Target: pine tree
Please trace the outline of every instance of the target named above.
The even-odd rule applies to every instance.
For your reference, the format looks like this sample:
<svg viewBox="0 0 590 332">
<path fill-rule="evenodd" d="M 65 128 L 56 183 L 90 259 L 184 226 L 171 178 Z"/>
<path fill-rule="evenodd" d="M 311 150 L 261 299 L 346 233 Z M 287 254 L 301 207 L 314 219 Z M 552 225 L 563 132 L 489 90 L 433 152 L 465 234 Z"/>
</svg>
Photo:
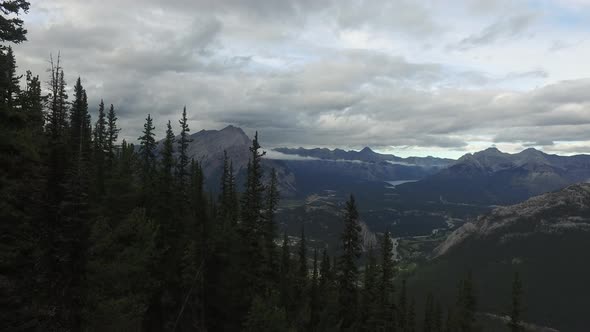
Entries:
<svg viewBox="0 0 590 332">
<path fill-rule="evenodd" d="M 291 279 L 290 277 L 292 272 L 291 269 L 291 261 L 289 247 L 289 241 L 286 232 L 283 235 L 283 240 L 281 248 L 280 280 L 280 294 L 281 302 L 282 306 L 286 308 L 290 308 L 292 304 L 291 291 Z"/>
<path fill-rule="evenodd" d="M 510 321 L 508 322 L 508 326 L 511 332 L 520 332 L 524 331 L 522 324 L 522 299 L 523 289 L 522 284 L 519 273 L 515 272 L 513 279 L 512 288 L 512 300 L 510 314 Z"/>
<path fill-rule="evenodd" d="M 262 212 L 264 205 L 264 197 L 265 187 L 262 182 L 263 173 L 261 164 L 264 153 L 259 152 L 260 147 L 258 140 L 258 134 L 256 133 L 249 150 L 251 154 L 247 168 L 247 176 L 245 190 L 242 197 L 242 202 L 240 231 L 245 247 L 242 251 L 245 277 L 243 281 L 248 283 L 249 287 L 253 294 L 263 290 L 267 286 L 263 276 L 266 269 L 264 265 L 263 246 L 263 228 L 264 222 Z"/>
<path fill-rule="evenodd" d="M 351 329 L 357 321 L 358 307 L 358 292 L 357 288 L 358 278 L 358 269 L 356 263 L 361 254 L 361 228 L 359 222 L 359 217 L 354 198 L 352 194 L 346 204 L 344 220 L 344 230 L 341 238 L 342 254 L 338 261 L 339 285 L 339 314 L 342 320 L 342 329 Z"/>
<path fill-rule="evenodd" d="M 455 331 L 454 326 L 454 317 L 453 313 L 452 308 L 449 308 L 447 312 L 447 315 L 445 323 L 444 332 L 453 332 Z"/>
<path fill-rule="evenodd" d="M 433 296 L 431 292 L 429 292 L 426 299 L 425 306 L 424 314 L 423 329 L 424 332 L 434 332 L 434 322 L 435 318 L 434 305 L 434 300 Z"/>
<path fill-rule="evenodd" d="M 279 200 L 278 183 L 276 172 L 274 168 L 272 168 L 270 182 L 267 189 L 266 194 L 265 219 L 264 220 L 265 223 L 263 231 L 264 236 L 265 248 L 266 264 L 269 271 L 269 276 L 274 282 L 277 269 L 276 248 L 275 242 L 276 234 L 275 215 L 278 205 Z"/>
<path fill-rule="evenodd" d="M 440 302 L 437 301 L 434 309 L 433 318 L 433 331 L 436 332 L 443 332 L 443 313 L 442 308 Z"/>
<path fill-rule="evenodd" d="M 149 113 L 144 126 L 143 135 L 137 139 L 140 141 L 139 155 L 141 164 L 141 184 L 143 201 L 148 211 L 151 201 L 151 195 L 155 169 L 156 165 L 156 156 L 155 154 L 156 146 L 153 121 Z"/>
<path fill-rule="evenodd" d="M 468 272 L 466 278 L 459 283 L 459 295 L 457 301 L 457 321 L 460 332 L 469 332 L 474 331 L 475 325 L 475 316 L 477 305 L 477 300 L 475 294 L 472 276 L 471 272 Z"/>
<path fill-rule="evenodd" d="M 310 299 L 310 314 L 309 331 L 317 331 L 320 318 L 320 307 L 319 279 L 318 260 L 318 256 L 317 249 L 315 249 L 314 252 L 313 269 L 311 282 Z"/>
<path fill-rule="evenodd" d="M 95 171 L 95 195 L 101 199 L 105 192 L 105 155 L 107 147 L 107 123 L 103 100 L 100 101 L 98 112 L 98 117 L 94 127 L 93 140 L 94 165 Z"/>
<path fill-rule="evenodd" d="M 19 110 L 17 102 L 26 100 L 14 94 L 20 89 L 15 71 L 16 62 L 10 49 L 0 48 L 0 125 L 0 271 L 2 281 L 0 287 L 0 330 L 17 330 L 23 326 L 31 325 L 37 318 L 37 313 L 30 305 L 37 295 L 35 291 L 37 278 L 31 278 L 37 262 L 35 254 L 39 247 L 38 239 L 39 230 L 38 226 L 40 209 L 43 205 L 39 190 L 41 186 L 40 169 L 40 144 L 42 138 L 38 130 L 31 125 L 29 115 L 33 110 L 24 103 Z M 3 32 L 5 28 L 3 24 L 0 28 Z"/>
<path fill-rule="evenodd" d="M 407 297 L 406 281 L 405 278 L 402 282 L 398 303 L 398 324 L 401 331 L 406 331 L 407 325 L 408 304 Z"/>
<path fill-rule="evenodd" d="M 188 154 L 188 145 L 192 140 L 189 135 L 190 129 L 188 125 L 186 110 L 186 105 L 183 109 L 182 117 L 179 121 L 181 128 L 180 133 L 180 137 L 178 140 L 178 158 L 177 171 L 178 183 L 181 190 L 181 195 L 186 195 L 186 191 L 188 175 L 188 166 L 190 161 Z"/>
<path fill-rule="evenodd" d="M 106 118 L 106 136 L 105 138 L 106 162 L 109 174 L 112 170 L 116 155 L 115 146 L 118 138 L 118 134 L 120 130 L 117 126 L 117 117 L 114 108 L 113 104 L 111 104 Z"/>
<path fill-rule="evenodd" d="M 384 325 L 379 320 L 380 309 L 381 309 L 379 301 L 380 294 L 379 293 L 379 267 L 375 256 L 373 247 L 371 246 L 368 252 L 367 262 L 365 266 L 363 288 L 362 288 L 360 312 L 361 330 L 368 331 L 385 330 Z"/>
<path fill-rule="evenodd" d="M 69 282 L 56 283 L 55 280 L 67 281 L 71 278 L 71 256 L 70 237 L 71 231 L 68 227 L 72 224 L 66 221 L 63 209 L 67 191 L 67 170 L 71 170 L 68 146 L 69 137 L 68 106 L 64 75 L 60 62 L 60 55 L 55 63 L 51 58 L 50 81 L 50 94 L 48 100 L 48 114 L 46 128 L 48 147 L 45 163 L 46 172 L 45 213 L 39 226 L 39 244 L 41 253 L 36 273 L 39 277 L 41 290 L 40 299 L 41 312 L 53 312 L 55 313 L 42 318 L 44 329 L 54 329 L 60 326 L 70 326 L 75 323 L 70 320 L 77 317 L 77 304 Z"/>
<path fill-rule="evenodd" d="M 416 330 L 416 321 L 415 304 L 414 299 L 411 299 L 409 303 L 407 315 L 407 325 L 405 331 L 408 332 L 415 332 Z"/>
<path fill-rule="evenodd" d="M 43 139 L 43 127 L 44 123 L 43 104 L 46 101 L 42 94 L 41 86 L 39 76 L 33 76 L 30 70 L 26 72 L 26 86 L 20 97 L 21 105 L 23 112 L 25 112 L 27 125 L 31 131 L 37 145 L 40 146 Z"/>
<path fill-rule="evenodd" d="M 79 76 L 74 87 L 74 100 L 70 112 L 70 151 L 72 159 L 77 165 L 76 167 L 86 169 L 88 166 L 91 148 L 91 133 L 90 116 L 88 112 L 88 106 L 86 92 L 82 86 L 80 77 Z"/>
<path fill-rule="evenodd" d="M 299 243 L 298 252 L 298 259 L 297 290 L 297 296 L 299 301 L 303 300 L 305 293 L 308 276 L 307 256 L 307 252 L 305 236 L 304 225 L 302 225 L 301 230 L 301 235 Z"/>
<path fill-rule="evenodd" d="M 388 330 L 394 329 L 396 325 L 396 319 L 395 314 L 396 310 L 394 300 L 393 278 L 394 276 L 393 247 L 393 243 L 389 231 L 386 231 L 382 238 L 381 251 L 381 278 L 379 282 L 379 297 L 377 300 L 380 308 L 379 317 L 380 325 L 383 329 Z"/>
</svg>

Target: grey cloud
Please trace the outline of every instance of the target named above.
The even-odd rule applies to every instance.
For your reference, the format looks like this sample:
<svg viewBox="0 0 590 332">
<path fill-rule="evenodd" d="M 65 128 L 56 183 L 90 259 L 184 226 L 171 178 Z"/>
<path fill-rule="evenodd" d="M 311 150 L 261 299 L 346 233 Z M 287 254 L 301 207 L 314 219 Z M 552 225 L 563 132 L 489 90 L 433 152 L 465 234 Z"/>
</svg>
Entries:
<svg viewBox="0 0 590 332">
<path fill-rule="evenodd" d="M 418 39 L 440 36 L 444 31 L 427 5 L 406 1 L 377 2 L 363 1 L 253 1 L 165 1 L 145 0 L 140 7 L 132 0 L 120 0 L 116 11 L 113 0 L 98 2 L 57 0 L 43 4 L 62 15 L 63 19 L 28 25 L 30 42 L 16 47 L 20 69 L 30 69 L 43 76 L 49 52 L 61 50 L 68 81 L 72 83 L 79 74 L 89 94 L 91 110 L 95 113 L 100 97 L 117 108 L 124 138 L 134 141 L 139 135 L 146 115 L 152 113 L 159 135 L 163 135 L 165 122 L 169 119 L 176 125 L 182 106 L 187 105 L 192 131 L 219 128 L 226 124 L 237 124 L 250 133 L 259 129 L 264 145 L 351 146 L 413 146 L 463 149 L 468 145 L 468 138 L 484 135 L 499 142 L 548 143 L 546 138 L 569 141 L 588 139 L 590 80 L 577 80 L 557 83 L 527 92 L 517 92 L 489 87 L 499 82 L 546 78 L 549 74 L 541 68 L 493 76 L 477 70 L 459 70 L 443 63 L 411 61 L 407 58 L 372 50 L 336 48 L 307 44 L 301 34 L 317 20 L 336 31 L 360 29 L 378 30 L 398 36 L 402 34 Z M 468 47 L 521 35 L 529 29 L 535 17 L 523 14 L 501 21 L 466 39 Z"/>
<path fill-rule="evenodd" d="M 520 36 L 529 28 L 536 19 L 536 15 L 528 13 L 526 14 L 518 15 L 502 19 L 488 26 L 478 33 L 469 36 L 463 39 L 455 45 L 451 45 L 449 49 L 466 50 L 474 47 L 491 44 L 501 39 L 505 39 Z"/>
</svg>

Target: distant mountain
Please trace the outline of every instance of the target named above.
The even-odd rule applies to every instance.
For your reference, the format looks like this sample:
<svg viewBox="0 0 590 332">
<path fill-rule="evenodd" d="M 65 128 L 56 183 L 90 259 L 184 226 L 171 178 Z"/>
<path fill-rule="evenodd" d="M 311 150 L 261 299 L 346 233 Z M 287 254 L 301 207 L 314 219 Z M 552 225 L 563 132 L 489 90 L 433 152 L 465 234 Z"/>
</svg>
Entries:
<svg viewBox="0 0 590 332">
<path fill-rule="evenodd" d="M 590 311 L 587 305 L 587 297 L 590 292 L 590 221 L 590 184 L 571 185 L 560 191 L 545 194 L 532 198 L 521 204 L 497 208 L 490 213 L 462 226 L 451 234 L 435 251 L 435 258 L 428 264 L 417 270 L 410 283 L 413 289 L 420 290 L 434 282 L 442 299 L 452 302 L 458 280 L 469 270 L 473 273 L 477 291 L 480 311 L 501 314 L 509 309 L 511 278 L 515 270 L 520 272 L 524 285 L 525 320 L 539 325 L 552 327 L 564 331 L 587 331 Z"/>
<path fill-rule="evenodd" d="M 210 190 L 217 191 L 220 186 L 223 164 L 223 153 L 226 151 L 233 164 L 234 169 L 236 176 L 238 185 L 242 186 L 244 182 L 246 169 L 250 155 L 249 148 L 252 142 L 251 138 L 248 137 L 241 128 L 230 125 L 220 130 L 202 130 L 190 135 L 191 142 L 189 143 L 188 152 L 189 156 L 197 161 L 201 162 L 205 178 L 206 184 Z M 296 192 L 294 175 L 281 161 L 275 160 L 263 159 L 263 167 L 267 176 L 270 174 L 270 170 L 273 168 L 277 171 L 279 179 L 279 185 L 281 192 L 284 196 L 288 196 L 292 195 Z M 159 142 L 161 148 L 162 141 Z"/>
<path fill-rule="evenodd" d="M 404 196 L 418 199 L 456 203 L 485 204 L 483 205 L 509 204 L 519 202 L 535 195 L 562 188 L 573 183 L 584 182 L 590 179 L 590 156 L 586 155 L 566 156 L 550 155 L 531 148 L 515 154 L 504 153 L 495 148 L 491 148 L 472 154 L 466 154 L 451 166 L 419 181 L 398 186 L 398 192 Z"/>
<path fill-rule="evenodd" d="M 431 157 L 415 157 L 403 158 L 388 154 L 382 154 L 375 152 L 367 146 L 360 151 L 336 149 L 332 150 L 325 148 L 319 148 L 307 149 L 301 148 L 275 148 L 274 150 L 284 154 L 315 158 L 325 160 L 341 160 L 370 162 L 374 163 L 383 162 L 388 162 L 392 164 L 398 164 L 408 166 L 418 166 L 428 168 L 436 168 L 440 169 L 448 166 L 455 162 L 451 159 Z"/>
</svg>

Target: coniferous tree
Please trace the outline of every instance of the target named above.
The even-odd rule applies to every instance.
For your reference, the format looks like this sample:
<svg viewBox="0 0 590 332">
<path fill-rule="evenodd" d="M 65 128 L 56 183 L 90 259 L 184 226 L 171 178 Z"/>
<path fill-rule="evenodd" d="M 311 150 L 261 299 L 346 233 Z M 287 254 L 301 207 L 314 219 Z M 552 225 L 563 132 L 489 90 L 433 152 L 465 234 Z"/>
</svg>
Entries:
<svg viewBox="0 0 590 332">
<path fill-rule="evenodd" d="M 515 272 L 513 279 L 512 288 L 512 297 L 510 315 L 510 321 L 508 322 L 508 326 L 511 332 L 520 332 L 524 331 L 522 324 L 522 310 L 523 312 L 522 303 L 522 299 L 523 289 L 522 284 L 519 273 Z"/>
<path fill-rule="evenodd" d="M 283 235 L 283 240 L 281 248 L 280 280 L 280 293 L 281 303 L 283 307 L 290 309 L 292 304 L 291 287 L 291 279 L 290 277 L 292 272 L 291 265 L 291 261 L 289 247 L 289 239 L 285 231 Z"/>
<path fill-rule="evenodd" d="M 151 195 L 154 178 L 154 173 L 156 165 L 156 153 L 155 155 L 156 146 L 153 121 L 149 113 L 144 126 L 143 135 L 137 139 L 140 141 L 139 153 L 141 173 L 140 174 L 141 178 L 142 200 L 149 212 L 151 202 Z"/>
<path fill-rule="evenodd" d="M 407 319 L 407 325 L 405 331 L 408 332 L 416 332 L 416 321 L 415 304 L 414 299 L 411 299 L 408 306 Z"/>
<path fill-rule="evenodd" d="M 394 275 L 393 248 L 393 243 L 389 231 L 386 231 L 382 238 L 381 251 L 381 278 L 379 282 L 379 297 L 377 300 L 380 308 L 379 317 L 380 326 L 385 330 L 391 330 L 396 328 L 396 319 L 395 315 L 396 309 L 394 299 L 393 279 Z"/>
<path fill-rule="evenodd" d="M 380 314 L 379 291 L 379 267 L 375 256 L 373 247 L 371 246 L 368 252 L 367 262 L 365 266 L 363 287 L 361 297 L 360 314 L 361 330 L 366 331 L 384 330 L 384 327 L 379 320 L 378 314 Z"/>
<path fill-rule="evenodd" d="M 192 140 L 189 135 L 190 129 L 188 125 L 188 121 L 186 113 L 186 105 L 183 109 L 182 117 L 179 121 L 181 128 L 180 132 L 180 136 L 178 140 L 178 157 L 177 172 L 178 182 L 180 189 L 181 195 L 186 195 L 186 191 L 188 175 L 188 167 L 190 160 L 188 154 L 188 145 Z"/>
<path fill-rule="evenodd" d="M 435 315 L 434 308 L 434 300 L 433 296 L 431 292 L 429 292 L 426 299 L 425 306 L 424 314 L 423 329 L 424 332 L 433 332 L 435 331 L 434 326 Z"/>
<path fill-rule="evenodd" d="M 319 275 L 318 256 L 317 249 L 315 249 L 314 252 L 313 269 L 311 281 L 310 298 L 310 312 L 309 331 L 317 331 L 320 318 L 320 302 L 319 295 L 320 297 L 319 288 Z"/>
<path fill-rule="evenodd" d="M 405 278 L 402 282 L 401 288 L 398 301 L 398 325 L 401 331 L 406 331 L 407 323 L 407 315 L 408 307 L 406 283 L 406 282 Z"/>
<path fill-rule="evenodd" d="M 48 100 L 48 114 L 46 128 L 48 147 L 45 164 L 46 171 L 45 214 L 43 218 L 44 222 L 40 224 L 40 246 L 42 252 L 37 272 L 40 277 L 41 299 L 42 312 L 56 312 L 41 318 L 44 329 L 54 329 L 60 326 L 68 326 L 74 323 L 70 320 L 77 316 L 77 301 L 73 298 L 74 294 L 69 286 L 72 252 L 69 241 L 71 232 L 67 227 L 72 224 L 65 221 L 63 210 L 66 194 L 67 172 L 70 168 L 70 161 L 68 147 L 69 136 L 68 109 L 65 78 L 60 62 L 59 54 L 56 62 L 51 61 L 50 76 L 50 94 Z M 58 280 L 63 282 L 54 282 Z"/>
<path fill-rule="evenodd" d="M 106 162 L 109 173 L 112 170 L 116 155 L 115 146 L 118 138 L 118 134 L 120 130 L 117 126 L 117 121 L 118 119 L 115 112 L 113 104 L 111 104 L 108 113 L 106 117 L 106 136 L 105 138 Z"/>
<path fill-rule="evenodd" d="M 2 281 L 0 287 L 0 330 L 13 330 L 30 324 L 38 318 L 37 312 L 30 305 L 36 297 L 35 290 L 37 286 L 31 275 L 35 272 L 36 260 L 35 250 L 38 246 L 39 229 L 37 224 L 43 197 L 39 194 L 40 180 L 40 141 L 40 129 L 31 124 L 29 114 L 34 110 L 23 103 L 19 109 L 18 101 L 24 101 L 23 95 L 14 95 L 20 89 L 15 71 L 16 63 L 11 49 L 0 48 L 0 116 L 0 273 Z M 0 25 L 0 31 L 5 32 L 6 26 Z"/>
<path fill-rule="evenodd" d="M 454 326 L 454 317 L 452 309 L 453 308 L 449 308 L 447 312 L 447 316 L 445 322 L 444 332 L 451 332 L 455 331 Z"/>
<path fill-rule="evenodd" d="M 266 269 L 264 265 L 263 248 L 263 219 L 262 210 L 264 206 L 264 197 L 265 187 L 262 182 L 262 178 L 263 174 L 261 162 L 265 153 L 259 151 L 261 148 L 258 141 L 258 134 L 256 133 L 249 150 L 251 154 L 247 168 L 247 176 L 245 190 L 242 197 L 242 204 L 240 229 L 245 247 L 242 251 L 243 256 L 242 263 L 245 264 L 243 281 L 247 283 L 252 295 L 257 292 L 264 290 L 266 283 L 262 278 Z"/>
<path fill-rule="evenodd" d="M 461 332 L 470 332 L 475 330 L 475 316 L 477 304 L 477 300 L 475 294 L 472 276 L 471 272 L 468 272 L 465 279 L 460 282 L 459 287 L 459 293 L 457 301 L 457 321 L 458 327 Z"/>
<path fill-rule="evenodd" d="M 271 280 L 275 280 L 275 277 L 277 269 L 277 264 L 276 253 L 277 251 L 275 243 L 276 233 L 276 226 L 275 215 L 278 205 L 279 200 L 278 183 L 276 172 L 274 168 L 271 171 L 271 175 L 270 182 L 267 189 L 266 196 L 265 217 L 264 221 L 265 223 L 263 231 L 264 237 L 266 262 Z"/>
<path fill-rule="evenodd" d="M 443 316 L 442 318 L 443 313 L 442 308 L 440 302 L 437 301 L 434 309 L 433 318 L 433 331 L 436 332 L 443 332 Z"/>
<path fill-rule="evenodd" d="M 95 171 L 95 194 L 99 199 L 104 195 L 105 189 L 105 153 L 107 146 L 107 123 L 103 100 L 101 99 L 99 106 L 97 120 L 94 127 L 93 140 L 94 165 Z"/>
<path fill-rule="evenodd" d="M 357 321 L 358 307 L 358 292 L 357 288 L 358 278 L 358 269 L 356 263 L 361 254 L 361 228 L 359 222 L 359 217 L 354 198 L 351 194 L 349 201 L 346 202 L 344 221 L 344 230 L 341 238 L 342 254 L 338 261 L 339 297 L 339 314 L 342 320 L 342 329 L 347 330 L 353 328 Z"/>
</svg>

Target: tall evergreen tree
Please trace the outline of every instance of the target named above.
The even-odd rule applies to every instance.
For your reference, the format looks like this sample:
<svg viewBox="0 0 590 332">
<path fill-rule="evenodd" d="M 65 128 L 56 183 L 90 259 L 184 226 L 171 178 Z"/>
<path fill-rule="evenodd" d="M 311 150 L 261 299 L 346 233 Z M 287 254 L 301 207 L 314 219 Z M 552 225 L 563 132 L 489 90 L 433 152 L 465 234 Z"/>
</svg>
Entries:
<svg viewBox="0 0 590 332">
<path fill-rule="evenodd" d="M 379 315 L 380 326 L 385 330 L 394 330 L 397 324 L 395 315 L 396 309 L 394 298 L 393 280 L 394 274 L 393 249 L 393 243 L 389 231 L 386 231 L 381 242 L 381 278 L 379 282 L 379 295 L 378 301 L 380 310 Z"/>
<path fill-rule="evenodd" d="M 186 191 L 188 175 L 188 166 L 190 161 L 190 157 L 188 155 L 188 145 L 192 140 L 189 135 L 190 129 L 188 125 L 188 121 L 186 111 L 186 105 L 183 109 L 182 117 L 179 121 L 181 128 L 180 133 L 180 137 L 177 142 L 178 146 L 178 157 L 177 172 L 178 182 L 181 190 L 181 194 L 185 195 Z"/>
<path fill-rule="evenodd" d="M 281 253 L 280 276 L 280 292 L 281 302 L 282 306 L 286 308 L 290 308 L 292 304 L 291 287 L 292 287 L 291 280 L 291 273 L 292 273 L 290 253 L 289 246 L 289 240 L 286 231 L 283 235 L 283 239 L 281 247 Z"/>
<path fill-rule="evenodd" d="M 424 312 L 423 331 L 426 332 L 433 332 L 435 331 L 434 327 L 435 315 L 434 300 L 433 296 L 431 292 L 429 292 L 426 299 Z"/>
<path fill-rule="evenodd" d="M 397 308 L 398 308 L 398 325 L 401 331 L 406 331 L 407 325 L 407 315 L 408 307 L 407 294 L 406 281 L 407 280 L 403 279 L 399 296 Z"/>
<path fill-rule="evenodd" d="M 457 300 L 457 322 L 460 332 L 470 332 L 475 330 L 475 317 L 477 305 L 477 300 L 475 293 L 471 271 L 469 271 L 464 279 L 459 283 L 459 294 Z"/>
<path fill-rule="evenodd" d="M 107 123 L 103 99 L 101 99 L 98 111 L 98 117 L 94 127 L 93 140 L 94 165 L 95 171 L 95 194 L 99 199 L 104 195 L 105 191 L 105 155 L 107 147 Z"/>
<path fill-rule="evenodd" d="M 508 322 L 508 326 L 511 332 L 520 332 L 524 331 L 524 327 L 522 325 L 522 314 L 523 310 L 522 305 L 522 299 L 523 289 L 522 284 L 519 273 L 515 272 L 513 279 L 512 288 L 512 297 L 510 315 L 510 321 Z"/>
<path fill-rule="evenodd" d="M 266 268 L 264 267 L 263 246 L 263 227 L 264 223 L 262 211 L 264 204 L 264 197 L 265 187 L 262 182 L 262 178 L 263 174 L 261 162 L 265 152 L 259 152 L 261 147 L 258 140 L 258 134 L 256 133 L 249 150 L 250 154 L 249 162 L 247 168 L 247 176 L 245 190 L 242 197 L 241 222 L 240 227 L 245 247 L 241 252 L 245 255 L 242 262 L 247 265 L 244 267 L 245 277 L 253 292 L 264 290 L 266 284 L 262 277 Z"/>
<path fill-rule="evenodd" d="M 111 172 L 115 160 L 116 154 L 115 148 L 118 137 L 120 130 L 117 125 L 117 121 L 118 119 L 115 112 L 113 104 L 111 104 L 108 113 L 106 117 L 106 130 L 105 145 L 106 161 L 107 167 L 109 172 Z"/>
<path fill-rule="evenodd" d="M 407 319 L 407 325 L 405 331 L 408 332 L 415 332 L 417 331 L 416 326 L 416 320 L 415 303 L 414 299 L 411 299 L 408 306 Z"/>
<path fill-rule="evenodd" d="M 342 329 L 347 330 L 353 328 L 357 321 L 358 307 L 358 292 L 357 288 L 358 280 L 358 269 L 356 263 L 360 256 L 362 251 L 361 234 L 361 228 L 359 222 L 359 216 L 354 198 L 352 194 L 346 203 L 344 221 L 344 229 L 341 237 L 342 255 L 338 261 L 339 297 L 339 314 L 342 320 Z"/>
<path fill-rule="evenodd" d="M 146 208 L 149 208 L 149 204 L 151 203 L 151 194 L 154 177 L 154 173 L 156 165 L 156 146 L 153 121 L 149 113 L 144 126 L 143 135 L 137 139 L 140 141 L 139 153 L 141 165 L 141 178 L 142 198 Z"/>
<path fill-rule="evenodd" d="M 311 281 L 310 298 L 310 312 L 309 331 L 313 332 L 318 330 L 318 326 L 320 319 L 320 310 L 321 308 L 320 303 L 319 282 L 319 278 L 318 253 L 316 248 L 314 251 L 313 269 Z"/>
<path fill-rule="evenodd" d="M 275 277 L 277 269 L 276 249 L 275 240 L 277 236 L 276 233 L 276 225 L 275 216 L 279 200 L 278 182 L 277 178 L 276 171 L 273 167 L 271 174 L 270 182 L 267 188 L 266 195 L 265 217 L 264 220 L 265 224 L 263 229 L 265 248 L 265 263 L 270 271 L 269 275 L 272 280 L 276 279 Z"/>
<path fill-rule="evenodd" d="M 375 256 L 373 247 L 371 246 L 368 252 L 367 262 L 365 266 L 363 288 L 362 288 L 360 312 L 361 330 L 366 331 L 371 331 L 384 330 L 385 326 L 379 320 L 380 309 L 379 296 L 380 298 L 379 290 L 379 267 Z"/>
</svg>

